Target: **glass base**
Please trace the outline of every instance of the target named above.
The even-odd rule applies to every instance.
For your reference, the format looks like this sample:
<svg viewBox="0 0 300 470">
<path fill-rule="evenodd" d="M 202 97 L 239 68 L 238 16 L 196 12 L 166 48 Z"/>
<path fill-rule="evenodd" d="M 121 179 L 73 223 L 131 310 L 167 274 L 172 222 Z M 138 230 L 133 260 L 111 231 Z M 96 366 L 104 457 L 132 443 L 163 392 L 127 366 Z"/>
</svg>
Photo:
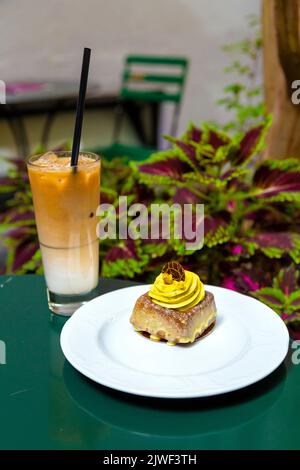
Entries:
<svg viewBox="0 0 300 470">
<path fill-rule="evenodd" d="M 52 292 L 47 289 L 48 306 L 51 311 L 56 314 L 64 316 L 71 316 L 80 306 L 98 296 L 99 292 L 98 287 L 97 287 L 87 293 L 75 295 L 69 295 L 57 294 Z"/>
</svg>

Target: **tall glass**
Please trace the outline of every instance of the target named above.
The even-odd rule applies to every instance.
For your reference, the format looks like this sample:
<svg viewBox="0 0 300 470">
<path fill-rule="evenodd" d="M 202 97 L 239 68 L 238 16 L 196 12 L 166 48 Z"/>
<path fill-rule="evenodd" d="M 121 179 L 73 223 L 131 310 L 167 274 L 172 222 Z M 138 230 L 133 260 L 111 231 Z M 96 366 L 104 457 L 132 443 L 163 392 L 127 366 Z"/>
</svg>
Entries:
<svg viewBox="0 0 300 470">
<path fill-rule="evenodd" d="M 83 303 L 96 295 L 99 273 L 99 242 L 96 232 L 97 221 L 96 212 L 100 197 L 100 157 L 89 152 L 80 152 L 77 167 L 70 167 L 71 152 L 56 152 L 30 157 L 27 161 L 27 165 L 33 200 L 36 221 L 48 294 L 48 303 L 50 310 L 57 314 L 70 315 Z"/>
</svg>

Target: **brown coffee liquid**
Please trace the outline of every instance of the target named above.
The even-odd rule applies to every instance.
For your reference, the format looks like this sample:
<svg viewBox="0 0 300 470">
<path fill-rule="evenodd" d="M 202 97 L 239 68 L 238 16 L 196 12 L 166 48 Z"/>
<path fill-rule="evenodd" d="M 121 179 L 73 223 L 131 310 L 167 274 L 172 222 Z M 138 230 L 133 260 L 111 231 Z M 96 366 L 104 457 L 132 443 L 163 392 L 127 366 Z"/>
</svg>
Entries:
<svg viewBox="0 0 300 470">
<path fill-rule="evenodd" d="M 97 224 L 96 211 L 100 201 L 100 162 L 82 154 L 79 156 L 78 165 L 75 172 L 70 165 L 70 157 L 56 155 L 52 153 L 48 153 L 28 164 L 29 179 L 32 191 L 35 214 L 45 273 L 48 287 L 51 291 L 64 294 L 85 292 L 95 287 L 98 281 L 98 258 L 99 242 L 97 238 L 96 229 Z"/>
</svg>

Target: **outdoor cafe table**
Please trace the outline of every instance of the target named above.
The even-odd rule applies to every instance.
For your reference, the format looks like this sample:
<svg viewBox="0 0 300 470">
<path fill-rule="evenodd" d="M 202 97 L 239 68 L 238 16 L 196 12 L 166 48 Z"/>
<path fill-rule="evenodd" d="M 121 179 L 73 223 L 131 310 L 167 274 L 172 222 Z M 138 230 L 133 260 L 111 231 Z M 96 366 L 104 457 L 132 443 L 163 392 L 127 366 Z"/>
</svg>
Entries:
<svg viewBox="0 0 300 470">
<path fill-rule="evenodd" d="M 29 116 L 40 115 L 46 115 L 42 129 L 40 140 L 43 147 L 48 148 L 50 134 L 55 118 L 59 113 L 68 112 L 75 112 L 78 95 L 78 82 L 53 80 L 42 82 L 23 82 L 7 83 L 7 89 L 6 104 L 0 105 L 0 117 L 6 120 L 10 128 L 16 144 L 18 155 L 23 157 L 29 155 L 29 138 L 24 119 Z M 144 102 L 136 103 L 128 101 L 124 105 L 124 111 L 142 144 L 156 148 L 158 144 L 159 124 L 160 102 Z M 116 110 L 116 106 L 121 102 L 118 90 L 104 90 L 95 83 L 89 83 L 85 104 L 85 110 L 111 109 Z M 140 114 L 143 109 L 150 117 L 150 136 L 148 126 L 144 123 Z M 8 93 L 11 88 L 16 93 Z"/>
<path fill-rule="evenodd" d="M 7 449 L 187 449 L 300 449 L 300 409 L 299 405 L 300 389 L 300 365 L 293 365 L 291 357 L 296 350 L 292 349 L 284 364 L 267 378 L 258 383 L 239 391 L 212 398 L 181 400 L 159 400 L 128 395 L 93 383 L 80 374 L 64 359 L 59 342 L 61 328 L 66 320 L 50 314 L 47 305 L 43 277 L 33 275 L 0 277 L 0 339 L 6 350 L 5 364 L 0 364 L 0 449 Z M 134 284 L 126 281 L 100 279 L 99 293 L 111 291 Z"/>
</svg>

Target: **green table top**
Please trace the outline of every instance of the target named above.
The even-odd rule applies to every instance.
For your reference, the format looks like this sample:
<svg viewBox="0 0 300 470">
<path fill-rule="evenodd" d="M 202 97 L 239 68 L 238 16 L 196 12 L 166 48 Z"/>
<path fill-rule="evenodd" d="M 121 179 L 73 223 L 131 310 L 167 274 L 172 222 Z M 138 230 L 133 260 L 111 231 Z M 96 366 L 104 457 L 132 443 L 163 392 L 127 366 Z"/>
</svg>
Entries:
<svg viewBox="0 0 300 470">
<path fill-rule="evenodd" d="M 293 365 L 291 360 L 292 350 L 285 362 L 271 375 L 262 381 L 243 390 L 212 398 L 181 400 L 158 400 L 127 395 L 95 384 L 81 375 L 64 359 L 59 342 L 60 330 L 66 320 L 49 314 L 47 307 L 43 277 L 27 276 L 0 277 L 0 336 L 2 351 L 6 351 L 6 364 L 0 364 L 0 448 L 9 449 L 179 449 L 300 449 L 300 409 L 299 405 L 300 389 L 300 365 Z M 126 281 L 106 280 L 100 281 L 100 293 L 131 285 Z"/>
</svg>

